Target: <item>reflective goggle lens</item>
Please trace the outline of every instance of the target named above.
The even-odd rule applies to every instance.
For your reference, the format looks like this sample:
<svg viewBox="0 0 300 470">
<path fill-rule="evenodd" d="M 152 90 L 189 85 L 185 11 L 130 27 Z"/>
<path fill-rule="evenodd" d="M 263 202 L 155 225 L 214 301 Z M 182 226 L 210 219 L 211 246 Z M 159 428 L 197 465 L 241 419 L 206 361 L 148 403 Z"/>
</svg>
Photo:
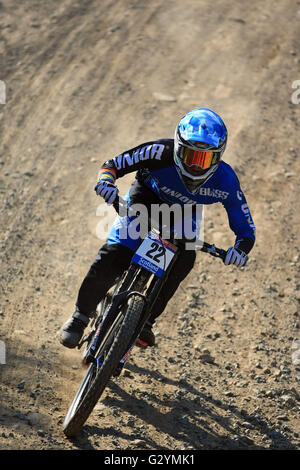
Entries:
<svg viewBox="0 0 300 470">
<path fill-rule="evenodd" d="M 184 164 L 190 167 L 193 166 L 197 166 L 203 169 L 209 169 L 212 164 L 212 163 L 214 152 L 210 151 L 206 152 L 202 151 L 197 151 L 186 147 L 182 149 L 181 157 Z"/>
</svg>

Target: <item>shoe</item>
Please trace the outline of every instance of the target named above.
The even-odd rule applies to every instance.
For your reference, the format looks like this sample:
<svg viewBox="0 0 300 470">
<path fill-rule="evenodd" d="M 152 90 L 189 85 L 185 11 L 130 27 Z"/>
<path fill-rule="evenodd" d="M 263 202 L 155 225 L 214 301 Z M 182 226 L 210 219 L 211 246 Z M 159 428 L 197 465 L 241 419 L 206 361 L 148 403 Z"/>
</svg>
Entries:
<svg viewBox="0 0 300 470">
<path fill-rule="evenodd" d="M 79 343 L 84 331 L 88 324 L 90 319 L 88 315 L 82 314 L 77 308 L 72 315 L 65 323 L 62 327 L 60 333 L 60 340 L 61 344 L 68 348 L 75 348 Z"/>
<path fill-rule="evenodd" d="M 142 343 L 146 343 L 145 345 L 143 344 L 140 345 L 146 347 L 149 346 L 151 347 L 155 345 L 155 336 L 152 330 L 153 324 L 150 322 L 146 322 L 145 326 L 144 327 L 139 336 L 138 341 L 140 340 Z"/>
</svg>

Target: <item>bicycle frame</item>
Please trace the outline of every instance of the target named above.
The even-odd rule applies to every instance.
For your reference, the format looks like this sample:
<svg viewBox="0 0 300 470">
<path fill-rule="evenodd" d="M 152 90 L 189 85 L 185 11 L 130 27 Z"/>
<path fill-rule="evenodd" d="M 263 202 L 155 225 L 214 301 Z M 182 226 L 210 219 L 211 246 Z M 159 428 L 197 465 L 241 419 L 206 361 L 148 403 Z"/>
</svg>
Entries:
<svg viewBox="0 0 300 470">
<path fill-rule="evenodd" d="M 151 309 L 167 279 L 169 273 L 179 253 L 179 248 L 171 262 L 167 270 L 162 277 L 158 277 L 132 261 L 123 279 L 121 280 L 120 285 L 113 297 L 111 303 L 107 308 L 103 316 L 102 321 L 98 327 L 90 347 L 89 348 L 89 352 L 86 358 L 86 362 L 93 362 L 100 342 L 100 336 L 107 330 L 129 298 L 133 295 L 138 295 L 142 297 L 144 301 L 144 308 L 142 317 L 136 331 L 133 334 L 132 344 L 134 343 L 139 334 L 149 317 Z M 145 293 L 140 292 L 150 281 L 150 284 Z"/>
<path fill-rule="evenodd" d="M 106 309 L 101 322 L 97 329 L 86 356 L 86 362 L 94 362 L 97 351 L 101 340 L 102 334 L 106 332 L 131 295 L 138 295 L 142 297 L 144 301 L 144 307 L 142 316 L 138 325 L 132 336 L 132 340 L 128 350 L 131 349 L 148 319 L 150 315 L 151 309 L 159 295 L 164 285 L 173 266 L 181 251 L 182 240 L 171 239 L 173 241 L 167 241 L 161 238 L 159 233 L 156 229 L 157 236 L 159 241 L 164 244 L 171 245 L 174 251 L 173 257 L 169 265 L 160 278 L 132 260 L 128 269 L 121 281 L 116 293 L 113 296 L 112 301 Z M 204 242 L 200 251 L 206 252 L 215 257 L 225 258 L 225 251 L 217 248 L 213 245 Z M 120 206 L 124 209 L 125 204 L 127 207 L 127 202 L 119 198 L 114 206 L 118 213 Z M 149 287 L 145 291 L 145 286 L 150 283 Z M 149 220 L 150 225 L 152 220 Z M 148 232 L 153 232 L 153 229 Z"/>
</svg>

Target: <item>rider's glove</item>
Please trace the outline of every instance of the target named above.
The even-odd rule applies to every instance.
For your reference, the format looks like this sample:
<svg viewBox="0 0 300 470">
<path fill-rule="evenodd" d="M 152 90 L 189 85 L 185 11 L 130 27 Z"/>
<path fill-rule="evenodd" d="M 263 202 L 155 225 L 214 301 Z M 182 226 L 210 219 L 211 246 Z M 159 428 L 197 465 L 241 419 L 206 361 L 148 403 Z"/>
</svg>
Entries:
<svg viewBox="0 0 300 470">
<path fill-rule="evenodd" d="M 112 205 L 116 198 L 118 193 L 118 189 L 116 185 L 108 181 L 102 181 L 100 180 L 97 184 L 95 188 L 97 195 L 99 195 L 104 198 L 108 205 Z"/>
<path fill-rule="evenodd" d="M 232 247 L 227 250 L 226 256 L 224 262 L 225 265 L 228 265 L 233 264 L 239 267 L 245 266 L 247 262 L 248 258 L 248 255 L 238 248 Z"/>
</svg>

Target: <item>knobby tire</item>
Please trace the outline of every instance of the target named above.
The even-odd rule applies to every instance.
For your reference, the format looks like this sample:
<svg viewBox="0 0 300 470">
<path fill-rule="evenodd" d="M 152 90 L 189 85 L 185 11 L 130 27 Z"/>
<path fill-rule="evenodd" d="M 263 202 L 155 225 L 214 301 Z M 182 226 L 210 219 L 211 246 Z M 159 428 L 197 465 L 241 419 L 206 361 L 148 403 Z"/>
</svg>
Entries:
<svg viewBox="0 0 300 470">
<path fill-rule="evenodd" d="M 106 386 L 124 354 L 132 338 L 133 333 L 138 324 L 144 305 L 143 299 L 139 296 L 132 296 L 125 307 L 124 318 L 120 326 L 120 320 L 116 319 L 112 327 L 118 331 L 101 367 L 95 372 L 96 367 L 94 363 L 91 363 L 85 376 L 68 410 L 63 426 L 63 431 L 67 437 L 74 437 L 79 434 L 82 428 L 102 394 Z"/>
</svg>

